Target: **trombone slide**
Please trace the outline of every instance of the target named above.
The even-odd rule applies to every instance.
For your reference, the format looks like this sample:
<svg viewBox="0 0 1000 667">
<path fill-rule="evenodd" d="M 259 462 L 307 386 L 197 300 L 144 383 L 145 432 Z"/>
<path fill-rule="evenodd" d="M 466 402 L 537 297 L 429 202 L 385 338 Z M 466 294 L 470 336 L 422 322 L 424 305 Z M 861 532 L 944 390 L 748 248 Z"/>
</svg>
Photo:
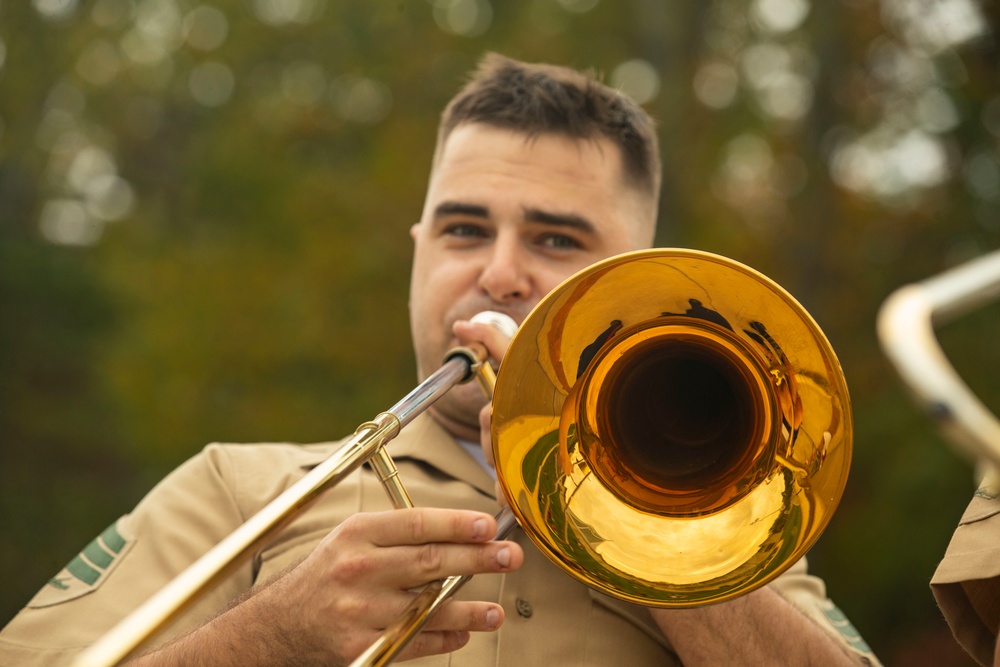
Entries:
<svg viewBox="0 0 1000 667">
<path fill-rule="evenodd" d="M 479 344 L 452 350 L 440 368 L 386 412 L 381 413 L 372 421 L 362 424 L 345 444 L 206 553 L 79 655 L 73 663 L 73 667 L 106 667 L 119 663 L 177 616 L 313 502 L 321 492 L 334 485 L 367 461 L 371 461 L 395 507 L 413 506 L 395 471 L 395 467 L 384 447 L 403 427 L 455 385 L 465 382 L 486 369 L 492 375 L 485 348 Z"/>
</svg>

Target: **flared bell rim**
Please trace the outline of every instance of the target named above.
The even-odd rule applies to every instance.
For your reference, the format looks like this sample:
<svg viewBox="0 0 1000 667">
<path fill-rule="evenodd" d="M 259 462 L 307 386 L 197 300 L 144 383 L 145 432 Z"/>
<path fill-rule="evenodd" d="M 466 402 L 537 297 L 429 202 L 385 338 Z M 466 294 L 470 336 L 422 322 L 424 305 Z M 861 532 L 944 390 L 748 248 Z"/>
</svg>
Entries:
<svg viewBox="0 0 1000 667">
<path fill-rule="evenodd" d="M 658 249 L 626 253 L 603 261 L 571 277 L 538 304 L 519 329 L 500 368 L 493 406 L 493 441 L 499 476 L 508 502 L 528 536 L 557 566 L 599 591 L 631 601 L 656 606 L 691 606 L 729 599 L 771 581 L 805 553 L 826 526 L 842 494 L 850 461 L 851 417 L 846 384 L 834 352 L 817 324 L 790 294 L 754 269 L 711 253 L 682 249 Z M 627 506 L 578 458 L 568 457 L 574 425 L 566 423 L 563 407 L 594 348 L 614 343 L 615 334 L 633 324 L 666 314 L 700 320 L 728 329 L 761 349 L 771 381 L 785 386 L 774 395 L 790 445 L 767 480 L 728 511 L 702 517 L 672 517 Z"/>
</svg>

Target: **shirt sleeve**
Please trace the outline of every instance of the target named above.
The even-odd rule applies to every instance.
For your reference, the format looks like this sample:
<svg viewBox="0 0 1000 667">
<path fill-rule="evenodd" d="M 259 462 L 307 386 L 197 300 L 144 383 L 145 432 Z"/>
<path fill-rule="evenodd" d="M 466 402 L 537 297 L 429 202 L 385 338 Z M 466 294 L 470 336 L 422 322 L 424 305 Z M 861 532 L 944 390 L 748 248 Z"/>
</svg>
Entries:
<svg viewBox="0 0 1000 667">
<path fill-rule="evenodd" d="M 823 629 L 849 652 L 855 655 L 867 665 L 877 666 L 881 663 L 855 627 L 831 599 L 827 597 L 825 584 L 821 578 L 808 573 L 807 560 L 803 557 L 771 584 L 777 592 Z"/>
<path fill-rule="evenodd" d="M 0 633 L 0 664 L 30 666 L 69 664 L 74 656 L 97 639 L 245 520 L 231 489 L 231 466 L 224 447 L 211 445 L 170 474 L 147 495 L 131 513 L 120 518 L 105 529 L 48 582 Z M 194 604 L 149 643 L 153 645 L 200 624 L 233 597 L 251 586 L 253 577 L 250 564 L 240 568 Z"/>
<path fill-rule="evenodd" d="M 937 602 L 959 644 L 982 665 L 992 665 L 1000 617 L 1000 498 L 986 486 L 977 491 L 962 517 L 952 537 L 944 557 L 937 568 L 931 581 L 931 588 Z"/>
</svg>

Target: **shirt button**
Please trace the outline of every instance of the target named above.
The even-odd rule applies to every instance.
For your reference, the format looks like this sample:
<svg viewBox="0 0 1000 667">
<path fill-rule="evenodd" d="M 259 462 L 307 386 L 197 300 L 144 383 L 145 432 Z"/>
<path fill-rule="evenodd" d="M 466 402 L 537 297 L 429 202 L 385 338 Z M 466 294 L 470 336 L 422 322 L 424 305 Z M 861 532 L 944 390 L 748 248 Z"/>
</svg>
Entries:
<svg viewBox="0 0 1000 667">
<path fill-rule="evenodd" d="M 531 617 L 533 613 L 533 610 L 529 602 L 521 598 L 517 598 L 515 604 L 516 610 L 519 616 L 526 619 Z"/>
</svg>

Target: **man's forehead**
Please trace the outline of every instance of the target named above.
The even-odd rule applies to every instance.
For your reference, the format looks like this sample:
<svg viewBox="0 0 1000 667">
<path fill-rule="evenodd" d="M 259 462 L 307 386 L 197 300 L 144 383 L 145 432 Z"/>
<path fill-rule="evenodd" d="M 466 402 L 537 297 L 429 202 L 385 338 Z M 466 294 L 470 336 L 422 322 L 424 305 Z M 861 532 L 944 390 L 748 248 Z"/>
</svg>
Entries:
<svg viewBox="0 0 1000 667">
<path fill-rule="evenodd" d="M 446 139 L 438 157 L 436 169 L 466 168 L 470 165 L 478 165 L 484 168 L 510 166 L 530 169 L 534 168 L 566 173 L 579 177 L 589 175 L 604 178 L 612 174 L 617 178 L 623 175 L 620 150 L 607 138 L 586 139 L 570 137 L 559 133 L 545 133 L 532 135 L 514 130 L 478 123 L 468 123 L 457 126 Z"/>
<path fill-rule="evenodd" d="M 626 183 L 619 150 L 610 140 L 578 140 L 559 134 L 545 134 L 530 136 L 525 133 L 478 123 L 458 125 L 448 137 L 431 179 L 424 214 L 432 217 L 438 204 L 450 201 L 482 206 L 492 213 L 502 212 L 520 218 L 524 209 L 566 216 L 575 216 L 592 221 L 594 231 L 633 235 L 638 231 L 637 242 L 646 246 L 645 237 L 651 233 L 630 228 L 637 226 L 649 228 L 646 198 Z"/>
</svg>

